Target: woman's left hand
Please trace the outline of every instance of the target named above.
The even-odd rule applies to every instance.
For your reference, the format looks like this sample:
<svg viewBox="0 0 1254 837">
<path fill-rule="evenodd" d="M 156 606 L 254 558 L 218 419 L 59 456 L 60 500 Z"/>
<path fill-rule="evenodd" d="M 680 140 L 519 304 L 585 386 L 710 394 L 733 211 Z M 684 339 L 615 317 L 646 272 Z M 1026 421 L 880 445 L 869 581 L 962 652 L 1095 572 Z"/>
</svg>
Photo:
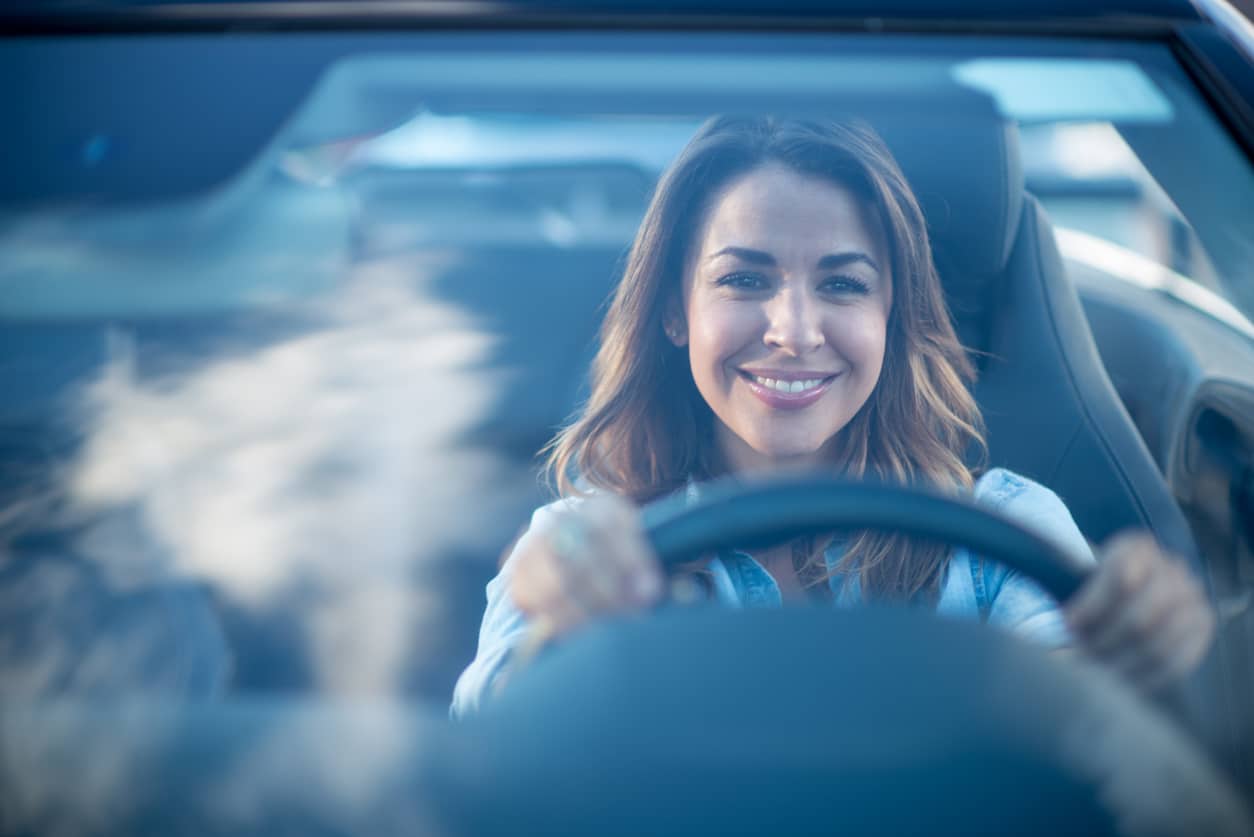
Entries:
<svg viewBox="0 0 1254 837">
<path fill-rule="evenodd" d="M 1144 690 L 1154 690 L 1193 671 L 1205 656 L 1215 632 L 1215 618 L 1201 587 L 1182 562 L 1166 555 L 1150 535 L 1143 533 L 1126 533 L 1112 537 L 1103 547 L 1098 569 L 1064 608 L 1066 622 L 1081 648 Z"/>
</svg>

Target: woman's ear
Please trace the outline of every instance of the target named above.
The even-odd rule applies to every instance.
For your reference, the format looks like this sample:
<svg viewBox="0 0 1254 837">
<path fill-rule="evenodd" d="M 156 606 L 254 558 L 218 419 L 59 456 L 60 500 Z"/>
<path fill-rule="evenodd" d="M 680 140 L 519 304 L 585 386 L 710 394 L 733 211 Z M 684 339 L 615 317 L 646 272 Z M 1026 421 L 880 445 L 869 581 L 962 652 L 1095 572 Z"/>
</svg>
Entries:
<svg viewBox="0 0 1254 837">
<path fill-rule="evenodd" d="M 663 330 L 668 340 L 676 347 L 682 347 L 687 345 L 688 337 L 685 317 L 681 301 L 672 291 L 665 305 L 663 320 Z"/>
<path fill-rule="evenodd" d="M 683 347 L 687 345 L 688 339 L 686 324 L 677 305 L 668 308 L 663 324 L 663 329 L 669 341 L 676 347 Z"/>
</svg>

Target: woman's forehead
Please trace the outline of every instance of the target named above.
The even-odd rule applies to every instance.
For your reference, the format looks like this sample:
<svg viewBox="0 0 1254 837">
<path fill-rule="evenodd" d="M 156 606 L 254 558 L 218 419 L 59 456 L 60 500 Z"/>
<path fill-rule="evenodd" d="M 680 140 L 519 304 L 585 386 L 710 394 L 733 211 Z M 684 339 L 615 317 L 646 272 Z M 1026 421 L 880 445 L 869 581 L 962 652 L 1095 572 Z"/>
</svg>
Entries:
<svg viewBox="0 0 1254 837">
<path fill-rule="evenodd" d="M 737 249 L 768 253 L 780 259 L 817 259 L 834 252 L 860 251 L 867 253 L 879 264 L 886 264 L 887 255 L 877 213 L 852 190 L 830 179 L 801 173 L 779 164 L 766 164 L 732 180 L 712 197 L 697 230 L 692 254 L 699 262 L 728 257 Z"/>
</svg>

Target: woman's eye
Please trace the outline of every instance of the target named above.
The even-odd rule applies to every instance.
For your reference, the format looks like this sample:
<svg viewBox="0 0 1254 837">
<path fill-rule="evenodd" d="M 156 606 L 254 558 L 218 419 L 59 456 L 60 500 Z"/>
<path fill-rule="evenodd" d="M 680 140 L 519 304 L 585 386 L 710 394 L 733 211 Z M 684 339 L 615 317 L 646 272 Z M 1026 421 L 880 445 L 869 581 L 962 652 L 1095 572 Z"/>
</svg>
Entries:
<svg viewBox="0 0 1254 837">
<path fill-rule="evenodd" d="M 865 295 L 871 290 L 867 282 L 853 276 L 837 276 L 825 280 L 822 285 L 822 289 L 831 293 Z"/>
<path fill-rule="evenodd" d="M 727 287 L 739 290 L 761 290 L 767 286 L 767 280 L 758 274 L 737 272 L 719 278 L 716 283 L 720 287 Z"/>
</svg>

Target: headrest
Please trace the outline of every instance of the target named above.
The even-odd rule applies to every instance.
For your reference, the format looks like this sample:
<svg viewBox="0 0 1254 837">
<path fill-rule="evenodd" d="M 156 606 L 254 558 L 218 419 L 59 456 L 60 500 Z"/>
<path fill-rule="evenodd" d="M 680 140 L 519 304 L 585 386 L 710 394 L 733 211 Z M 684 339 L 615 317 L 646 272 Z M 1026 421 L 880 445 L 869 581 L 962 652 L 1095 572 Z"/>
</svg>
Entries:
<svg viewBox="0 0 1254 837">
<path fill-rule="evenodd" d="M 947 288 L 989 279 L 1005 267 L 1017 232 L 1023 204 L 1024 177 L 1020 158 L 1017 127 L 993 112 L 965 108 L 925 126 L 916 118 L 886 114 L 873 122 L 900 165 L 925 213 L 936 259 Z"/>
</svg>

